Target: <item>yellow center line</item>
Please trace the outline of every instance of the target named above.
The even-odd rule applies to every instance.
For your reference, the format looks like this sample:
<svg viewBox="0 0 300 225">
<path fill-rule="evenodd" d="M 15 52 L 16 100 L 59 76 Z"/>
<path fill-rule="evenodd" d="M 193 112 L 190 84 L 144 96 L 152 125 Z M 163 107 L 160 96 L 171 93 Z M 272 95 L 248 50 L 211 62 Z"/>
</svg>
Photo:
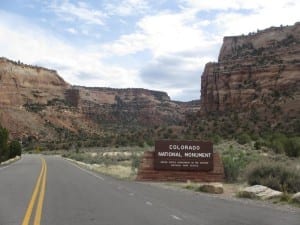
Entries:
<svg viewBox="0 0 300 225">
<path fill-rule="evenodd" d="M 47 168 L 46 161 L 44 164 L 44 175 L 43 177 L 41 189 L 37 206 L 36 211 L 36 213 L 34 221 L 34 225 L 40 225 L 41 218 L 43 205 L 44 198 L 46 185 Z M 44 158 L 43 160 L 45 161 Z"/>
<path fill-rule="evenodd" d="M 34 225 L 39 225 L 40 223 L 42 211 L 43 202 L 45 193 L 46 182 L 46 178 L 47 168 L 46 161 L 42 158 L 41 157 L 42 165 L 41 171 L 40 173 L 36 184 L 30 201 L 27 208 L 22 224 L 23 225 L 29 225 L 32 213 L 37 197 L 38 196 L 39 196 L 38 203 L 37 202 L 36 212 L 35 216 Z"/>
</svg>

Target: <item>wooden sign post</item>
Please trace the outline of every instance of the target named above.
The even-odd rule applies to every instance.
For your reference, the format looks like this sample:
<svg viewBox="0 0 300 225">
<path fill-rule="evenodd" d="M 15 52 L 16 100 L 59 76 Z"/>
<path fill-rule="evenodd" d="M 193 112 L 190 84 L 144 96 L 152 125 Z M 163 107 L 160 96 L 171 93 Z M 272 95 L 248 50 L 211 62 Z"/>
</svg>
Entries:
<svg viewBox="0 0 300 225">
<path fill-rule="evenodd" d="M 219 154 L 213 152 L 213 145 L 211 142 L 191 141 L 181 141 L 161 140 L 155 143 L 155 152 L 145 152 L 140 166 L 136 180 L 141 181 L 182 181 L 211 182 L 220 182 L 224 180 L 224 169 Z"/>
</svg>

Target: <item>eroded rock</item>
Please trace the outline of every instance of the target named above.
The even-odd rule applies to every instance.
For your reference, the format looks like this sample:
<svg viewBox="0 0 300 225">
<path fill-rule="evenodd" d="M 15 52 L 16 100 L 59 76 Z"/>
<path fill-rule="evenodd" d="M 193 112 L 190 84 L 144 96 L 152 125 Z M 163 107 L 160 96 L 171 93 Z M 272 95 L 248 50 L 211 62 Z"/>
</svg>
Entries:
<svg viewBox="0 0 300 225">
<path fill-rule="evenodd" d="M 223 185 L 222 183 L 209 183 L 205 184 L 201 184 L 199 188 L 200 191 L 209 193 L 218 194 L 222 194 L 224 192 Z"/>
<path fill-rule="evenodd" d="M 297 193 L 292 196 L 292 200 L 296 202 L 300 203 L 300 192 Z"/>
<path fill-rule="evenodd" d="M 282 192 L 274 190 L 265 186 L 261 185 L 255 185 L 253 186 L 247 187 L 242 190 L 238 193 L 238 196 L 242 197 L 251 198 L 265 199 L 269 199 L 282 196 L 283 194 Z"/>
</svg>

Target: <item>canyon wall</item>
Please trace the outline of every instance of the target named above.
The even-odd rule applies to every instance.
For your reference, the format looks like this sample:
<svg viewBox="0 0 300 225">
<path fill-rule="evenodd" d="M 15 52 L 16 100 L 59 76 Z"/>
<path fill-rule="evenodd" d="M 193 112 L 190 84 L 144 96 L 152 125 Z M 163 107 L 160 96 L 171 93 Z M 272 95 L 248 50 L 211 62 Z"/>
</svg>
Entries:
<svg viewBox="0 0 300 225">
<path fill-rule="evenodd" d="M 94 88 L 70 85 L 59 76 L 56 71 L 12 61 L 5 58 L 0 58 L 0 124 L 8 129 L 14 138 L 28 138 L 40 141 L 46 140 L 51 141 L 55 140 L 59 141 L 77 136 L 100 136 L 108 132 L 112 135 L 124 132 L 136 131 L 140 129 L 148 129 L 158 126 L 170 126 L 180 124 L 185 118 L 185 113 L 195 110 L 198 107 L 195 102 L 189 103 L 185 103 L 172 101 L 168 95 L 164 92 L 141 89 L 124 89 L 102 88 Z"/>
<path fill-rule="evenodd" d="M 282 120 L 283 119 L 299 117 L 300 113 L 300 22 L 292 26 L 273 27 L 247 35 L 224 37 L 223 44 L 219 53 L 218 62 L 213 62 L 207 63 L 201 78 L 201 114 L 206 115 L 214 113 L 219 115 L 230 112 L 245 113 L 254 112 L 265 117 Z"/>
</svg>

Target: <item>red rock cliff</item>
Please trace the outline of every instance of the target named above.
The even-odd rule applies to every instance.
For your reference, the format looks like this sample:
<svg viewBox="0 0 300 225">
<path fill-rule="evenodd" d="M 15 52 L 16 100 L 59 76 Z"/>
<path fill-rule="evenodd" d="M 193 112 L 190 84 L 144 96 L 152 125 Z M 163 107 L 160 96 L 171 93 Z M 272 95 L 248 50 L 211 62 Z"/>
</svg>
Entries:
<svg viewBox="0 0 300 225">
<path fill-rule="evenodd" d="M 201 78 L 201 107 L 202 113 L 206 114 L 215 112 L 220 113 L 231 111 L 240 112 L 246 112 L 250 110 L 255 110 L 268 112 L 268 110 L 277 111 L 289 116 L 299 116 L 300 110 L 300 23 L 296 23 L 294 26 L 274 27 L 245 36 L 241 36 L 225 37 L 222 46 L 217 63 L 207 63 Z"/>
</svg>

